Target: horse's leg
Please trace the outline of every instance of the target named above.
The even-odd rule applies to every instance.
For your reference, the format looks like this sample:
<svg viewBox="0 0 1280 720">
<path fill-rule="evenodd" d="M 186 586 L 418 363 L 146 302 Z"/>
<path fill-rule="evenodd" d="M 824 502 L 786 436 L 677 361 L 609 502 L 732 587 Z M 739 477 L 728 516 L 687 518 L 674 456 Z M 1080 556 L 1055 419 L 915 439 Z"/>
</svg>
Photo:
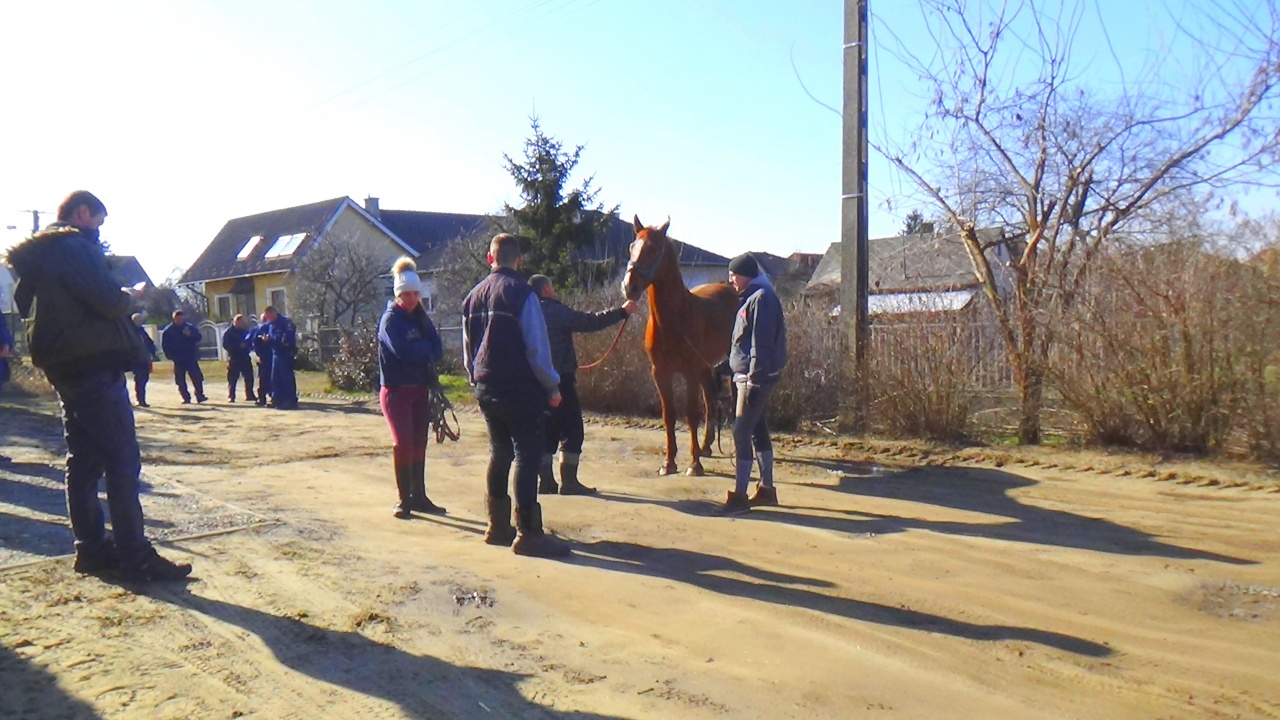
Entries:
<svg viewBox="0 0 1280 720">
<path fill-rule="evenodd" d="M 673 410 L 674 397 L 673 399 L 673 374 L 664 369 L 660 369 L 655 366 L 653 370 L 653 377 L 659 393 L 663 424 L 666 436 L 666 449 L 665 462 L 659 471 L 659 475 L 670 475 L 676 472 L 675 454 L 676 450 Z"/>
<path fill-rule="evenodd" d="M 702 379 L 699 375 L 691 372 L 685 375 L 686 405 L 687 420 L 691 436 L 691 454 L 692 462 L 686 474 L 690 476 L 705 476 L 705 471 L 701 462 L 701 450 L 698 438 L 699 421 L 704 413 L 698 406 L 698 400 L 704 389 Z"/>
<path fill-rule="evenodd" d="M 720 420 L 718 411 L 719 385 L 716 381 L 717 377 L 713 371 L 705 375 L 702 384 L 702 393 L 704 404 L 704 414 L 706 425 L 700 456 L 705 457 L 713 457 L 712 443 L 719 430 L 719 424 Z"/>
</svg>

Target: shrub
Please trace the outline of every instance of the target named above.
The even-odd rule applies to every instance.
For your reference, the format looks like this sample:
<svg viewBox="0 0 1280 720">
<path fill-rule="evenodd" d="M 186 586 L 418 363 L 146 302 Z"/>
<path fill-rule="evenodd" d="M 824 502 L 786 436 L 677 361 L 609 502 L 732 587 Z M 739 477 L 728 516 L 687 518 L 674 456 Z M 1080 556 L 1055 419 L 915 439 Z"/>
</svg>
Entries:
<svg viewBox="0 0 1280 720">
<path fill-rule="evenodd" d="M 1063 333 L 1062 349 L 1054 359 L 1052 380 L 1066 403 L 1083 419 L 1094 441 L 1160 451 L 1208 453 L 1237 448 L 1254 455 L 1275 457 L 1280 447 L 1280 423 L 1275 410 L 1280 394 L 1275 373 L 1280 334 L 1275 298 L 1280 287 L 1258 269 L 1208 251 L 1199 243 L 1190 241 L 1115 253 L 1100 262 Z"/>
<path fill-rule="evenodd" d="M 326 368 L 330 384 L 333 388 L 348 391 L 370 392 L 376 390 L 379 376 L 378 355 L 378 343 L 376 331 L 367 327 L 354 330 L 346 330 L 342 334 L 337 352 Z"/>
</svg>

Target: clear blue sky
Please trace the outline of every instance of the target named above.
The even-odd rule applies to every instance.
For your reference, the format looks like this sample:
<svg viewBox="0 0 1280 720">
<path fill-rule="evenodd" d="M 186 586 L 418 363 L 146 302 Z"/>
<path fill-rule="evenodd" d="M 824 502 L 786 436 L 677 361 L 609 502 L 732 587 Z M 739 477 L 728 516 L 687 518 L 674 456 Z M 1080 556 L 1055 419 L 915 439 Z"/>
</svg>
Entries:
<svg viewBox="0 0 1280 720">
<path fill-rule="evenodd" d="M 501 154 L 519 154 L 535 111 L 547 132 L 569 144 L 585 143 L 581 169 L 595 175 L 601 201 L 655 224 L 670 215 L 673 235 L 727 256 L 750 250 L 821 252 L 840 236 L 841 119 L 806 97 L 792 69 L 791 56 L 811 93 L 834 107 L 841 105 L 842 0 L 801 0 L 796 3 L 665 0 L 370 0 L 360 3 L 312 0 L 43 1 L 4 4 L 0 11 L 0 92 L 5 108 L 0 130 L 0 246 L 10 245 L 31 229 L 29 210 L 53 211 L 66 192 L 83 187 L 100 195 L 110 211 L 102 236 L 121 254 L 136 254 L 157 281 L 191 262 L 229 218 L 345 195 L 381 197 L 383 208 L 483 213 L 518 200 Z M 914 79 L 889 58 L 872 57 L 872 135 L 906 132 L 921 105 Z M 903 187 L 873 158 L 871 235 L 894 234 L 911 205 L 898 200 Z M 1150 0 L 1133 0 L 1105 21 L 1125 26 L 1126 51 L 1141 54 L 1157 34 L 1144 26 Z M 904 38 L 919 35 L 919 11 L 914 2 L 872 2 L 872 12 Z"/>
</svg>

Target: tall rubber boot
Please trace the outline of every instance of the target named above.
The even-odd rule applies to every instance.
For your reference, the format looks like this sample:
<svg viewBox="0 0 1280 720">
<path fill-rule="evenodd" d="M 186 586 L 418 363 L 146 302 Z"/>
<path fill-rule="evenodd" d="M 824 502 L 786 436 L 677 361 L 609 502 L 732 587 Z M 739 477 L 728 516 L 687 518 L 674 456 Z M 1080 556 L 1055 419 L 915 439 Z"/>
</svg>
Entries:
<svg viewBox="0 0 1280 720">
<path fill-rule="evenodd" d="M 750 506 L 778 506 L 776 489 L 773 482 L 773 475 L 774 455 L 772 451 L 757 452 L 756 458 L 760 469 L 760 481 L 755 492 L 749 500 Z"/>
<path fill-rule="evenodd" d="M 410 467 L 410 509 L 416 512 L 427 514 L 443 515 L 447 513 L 446 509 L 436 505 L 427 497 L 425 487 L 425 460 L 420 460 L 412 463 Z"/>
<path fill-rule="evenodd" d="M 540 504 L 535 503 L 532 507 L 516 509 L 517 535 L 512 549 L 515 554 L 534 557 L 555 558 L 568 556 L 571 552 L 570 546 L 565 542 L 545 532 L 542 525 L 542 516 Z"/>
<path fill-rule="evenodd" d="M 395 469 L 395 476 L 398 494 L 398 502 L 393 508 L 393 515 L 399 519 L 411 519 L 412 498 L 411 493 L 411 481 L 410 476 L 412 471 L 409 466 L 397 465 Z"/>
<path fill-rule="evenodd" d="M 578 478 L 578 474 L 580 454 L 561 452 L 560 456 L 561 460 L 560 467 L 561 486 L 559 491 L 560 495 L 594 495 L 598 493 L 598 489 L 583 485 Z"/>
<path fill-rule="evenodd" d="M 512 502 L 509 495 L 496 496 L 486 495 L 485 502 L 489 525 L 483 539 L 487 544 L 505 546 L 511 546 L 516 537 L 517 532 L 512 523 Z"/>
<path fill-rule="evenodd" d="M 553 472 L 553 460 L 554 456 L 551 454 L 544 454 L 542 458 L 538 473 L 539 477 L 538 494 L 555 494 L 559 491 L 557 485 Z"/>
</svg>

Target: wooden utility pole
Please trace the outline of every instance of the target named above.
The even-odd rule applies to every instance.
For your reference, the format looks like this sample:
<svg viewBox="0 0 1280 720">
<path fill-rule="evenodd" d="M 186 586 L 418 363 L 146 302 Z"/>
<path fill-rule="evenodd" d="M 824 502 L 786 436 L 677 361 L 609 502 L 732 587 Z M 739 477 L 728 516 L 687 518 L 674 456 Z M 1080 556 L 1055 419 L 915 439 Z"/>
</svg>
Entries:
<svg viewBox="0 0 1280 720">
<path fill-rule="evenodd" d="M 841 271 L 840 297 L 841 313 L 849 355 L 847 359 L 847 382 L 840 410 L 840 426 L 847 431 L 862 432 L 866 429 L 866 407 L 869 394 L 866 388 L 866 348 L 869 340 L 868 297 L 869 270 L 868 266 L 867 123 L 867 30 L 868 0 L 845 0 L 843 117 Z"/>
</svg>

